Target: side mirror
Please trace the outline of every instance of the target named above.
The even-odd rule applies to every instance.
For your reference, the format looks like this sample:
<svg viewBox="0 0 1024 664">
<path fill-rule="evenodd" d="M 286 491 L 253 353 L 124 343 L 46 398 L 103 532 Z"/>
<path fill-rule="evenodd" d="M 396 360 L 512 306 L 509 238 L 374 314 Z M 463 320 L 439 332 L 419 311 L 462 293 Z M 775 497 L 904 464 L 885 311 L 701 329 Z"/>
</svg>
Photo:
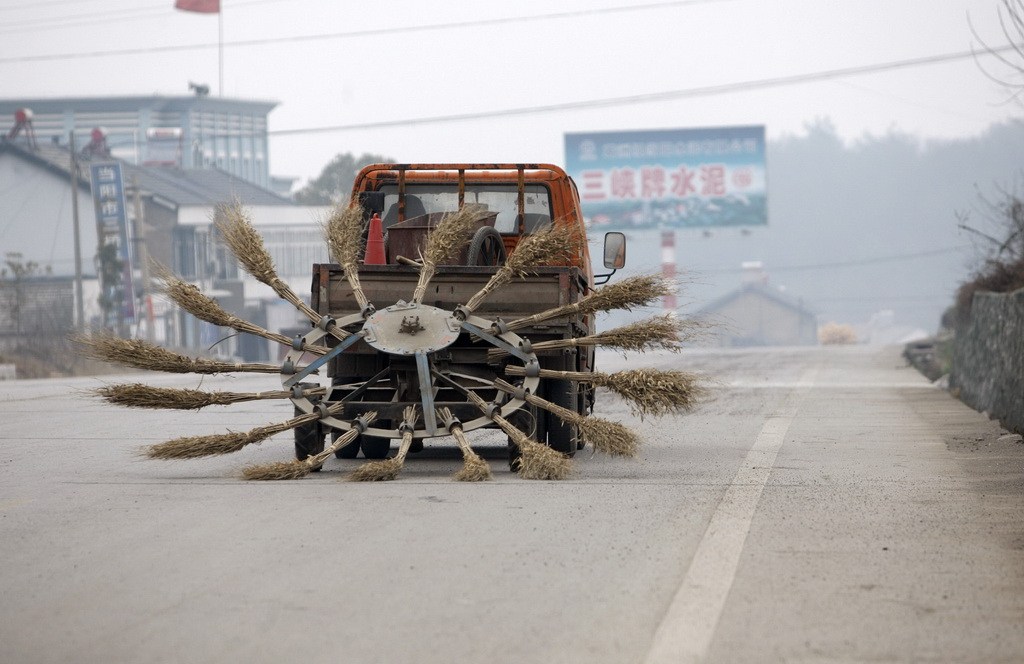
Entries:
<svg viewBox="0 0 1024 664">
<path fill-rule="evenodd" d="M 605 234 L 604 241 L 603 262 L 605 268 L 617 270 L 623 268 L 625 264 L 626 250 L 626 239 L 624 234 L 620 232 L 609 232 Z"/>
</svg>

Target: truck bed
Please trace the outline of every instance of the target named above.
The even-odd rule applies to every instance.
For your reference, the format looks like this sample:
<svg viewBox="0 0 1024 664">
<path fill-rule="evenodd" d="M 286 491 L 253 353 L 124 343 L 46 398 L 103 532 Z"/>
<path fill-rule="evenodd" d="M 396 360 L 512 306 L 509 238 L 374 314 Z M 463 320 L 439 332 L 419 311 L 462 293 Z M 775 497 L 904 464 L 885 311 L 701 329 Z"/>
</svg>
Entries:
<svg viewBox="0 0 1024 664">
<path fill-rule="evenodd" d="M 585 278 L 580 269 L 569 267 L 539 267 L 525 279 L 516 279 L 495 291 L 484 301 L 474 314 L 489 319 L 500 317 L 508 321 L 576 301 L 584 294 Z M 450 311 L 469 300 L 487 281 L 497 267 L 438 266 L 422 303 Z M 372 265 L 359 267 L 359 279 L 368 300 L 379 310 L 402 300 L 409 301 L 419 276 L 418 268 L 401 265 Z M 342 268 L 335 264 L 314 264 L 311 307 L 320 314 L 338 317 L 359 311 Z M 566 316 L 546 322 L 544 329 L 556 328 L 575 322 Z"/>
</svg>

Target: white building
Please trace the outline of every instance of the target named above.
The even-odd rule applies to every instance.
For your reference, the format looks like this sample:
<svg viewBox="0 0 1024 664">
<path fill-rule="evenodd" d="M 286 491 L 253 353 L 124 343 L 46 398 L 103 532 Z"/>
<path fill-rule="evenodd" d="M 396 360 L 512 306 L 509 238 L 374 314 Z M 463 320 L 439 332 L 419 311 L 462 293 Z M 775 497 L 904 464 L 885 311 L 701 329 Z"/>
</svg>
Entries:
<svg viewBox="0 0 1024 664">
<path fill-rule="evenodd" d="M 129 192 L 127 210 L 130 221 L 137 293 L 143 289 L 137 251 L 143 236 L 148 254 L 183 278 L 216 295 L 226 309 L 272 328 L 293 327 L 298 320 L 277 306 L 277 295 L 244 273 L 218 240 L 212 223 L 216 206 L 240 201 L 264 236 L 281 278 L 308 298 L 313 262 L 328 262 L 327 249 L 319 230 L 329 208 L 301 205 L 215 167 L 185 169 L 171 166 L 141 166 L 121 161 L 125 187 Z M 75 252 L 72 214 L 71 155 L 66 145 L 37 140 L 35 146 L 22 138 L 0 141 L 0 253 L 18 252 L 24 261 L 35 261 L 57 277 L 75 275 Z M 204 350 L 229 334 L 161 304 L 139 300 L 132 331 L 172 346 Z M 88 164 L 80 164 L 80 175 L 75 190 L 78 197 L 82 273 L 86 281 L 95 280 L 98 233 L 88 174 Z M 232 337 L 215 347 L 213 352 L 256 360 L 276 356 L 277 351 L 260 338 Z M 84 297 L 86 322 L 95 322 L 95 296 Z M 135 212 L 136 198 L 144 220 L 141 230 Z M 147 330 L 150 309 L 153 313 L 153 326 Z"/>
</svg>

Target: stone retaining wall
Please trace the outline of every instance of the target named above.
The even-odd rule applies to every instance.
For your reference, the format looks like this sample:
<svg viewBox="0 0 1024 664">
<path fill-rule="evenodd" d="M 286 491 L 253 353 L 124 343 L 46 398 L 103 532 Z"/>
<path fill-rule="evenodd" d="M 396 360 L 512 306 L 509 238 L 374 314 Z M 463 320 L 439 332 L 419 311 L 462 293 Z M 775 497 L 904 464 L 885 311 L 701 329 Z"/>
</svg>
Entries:
<svg viewBox="0 0 1024 664">
<path fill-rule="evenodd" d="M 984 411 L 999 419 L 1006 428 L 1024 434 L 1024 288 L 1008 294 L 980 292 L 974 295 L 969 326 L 957 331 L 951 382 L 951 387 L 958 389 L 960 399 L 977 410 Z"/>
</svg>

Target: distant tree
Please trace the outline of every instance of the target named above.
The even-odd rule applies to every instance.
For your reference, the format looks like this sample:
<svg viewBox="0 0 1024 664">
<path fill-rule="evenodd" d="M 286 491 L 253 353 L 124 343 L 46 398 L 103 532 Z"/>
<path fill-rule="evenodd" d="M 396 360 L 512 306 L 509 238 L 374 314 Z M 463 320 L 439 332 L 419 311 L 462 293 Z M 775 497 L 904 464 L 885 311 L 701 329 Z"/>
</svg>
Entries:
<svg viewBox="0 0 1024 664">
<path fill-rule="evenodd" d="M 974 294 L 979 291 L 1000 292 L 1010 292 L 1024 287 L 1024 201 L 1012 192 L 999 191 L 1001 198 L 994 202 L 982 196 L 980 210 L 981 222 L 994 230 L 987 233 L 971 225 L 970 213 L 958 213 L 959 229 L 970 232 L 979 245 L 983 256 L 982 262 L 970 279 L 962 284 L 957 292 L 956 311 L 959 322 L 966 322 L 969 317 Z"/>
<path fill-rule="evenodd" d="M 997 11 L 1003 39 L 1007 43 L 997 47 L 989 43 L 978 33 L 973 24 L 970 25 L 971 32 L 982 48 L 997 61 L 997 67 L 985 66 L 979 58 L 977 62 L 978 66 L 987 77 L 1007 89 L 1017 101 L 1021 101 L 1020 97 L 1024 92 L 1024 0 L 1001 0 Z"/>
<path fill-rule="evenodd" d="M 351 153 L 339 153 L 323 169 L 318 177 L 313 180 L 295 194 L 295 198 L 298 203 L 310 205 L 326 205 L 338 202 L 349 194 L 356 175 L 361 168 L 372 163 L 391 162 L 391 158 L 375 154 L 366 153 L 357 157 Z"/>
<path fill-rule="evenodd" d="M 40 273 L 40 265 L 33 261 L 24 262 L 21 252 L 7 252 L 5 256 L 4 265 L 0 270 L 0 286 L 6 295 L 5 299 L 12 325 L 16 334 L 20 335 L 22 331 L 22 311 L 25 304 L 26 293 L 25 289 L 27 280 Z"/>
</svg>

